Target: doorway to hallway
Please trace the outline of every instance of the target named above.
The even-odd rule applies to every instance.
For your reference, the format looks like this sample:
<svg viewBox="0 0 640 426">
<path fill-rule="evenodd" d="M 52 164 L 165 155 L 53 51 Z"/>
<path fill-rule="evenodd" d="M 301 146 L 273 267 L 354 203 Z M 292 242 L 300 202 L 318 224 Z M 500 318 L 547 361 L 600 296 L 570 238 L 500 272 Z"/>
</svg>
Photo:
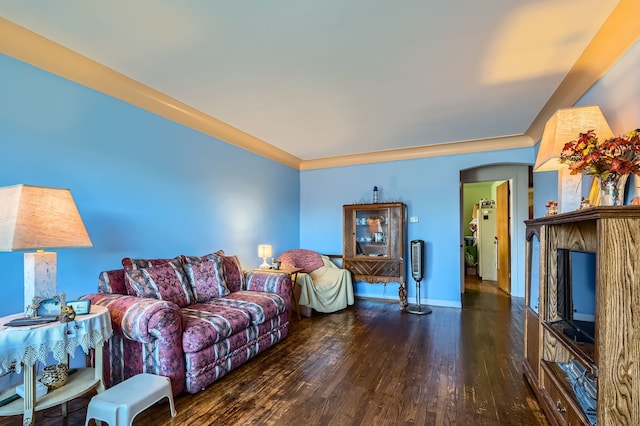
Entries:
<svg viewBox="0 0 640 426">
<path fill-rule="evenodd" d="M 509 296 L 524 297 L 524 260 L 520 246 L 524 247 L 524 220 L 529 219 L 532 200 L 532 175 L 531 166 L 527 164 L 496 164 L 461 170 L 460 175 L 460 282 L 461 301 L 465 290 L 465 277 L 470 274 L 480 278 Z M 501 217 L 499 219 L 495 213 L 497 229 L 489 238 L 490 254 L 496 256 L 489 261 L 495 275 L 488 274 L 480 262 L 483 253 L 468 253 L 478 249 L 470 246 L 477 242 L 472 225 L 478 226 L 478 222 L 472 223 L 474 208 L 477 203 L 476 213 L 479 213 L 481 199 L 488 202 L 484 207 L 494 208 L 496 213 L 499 201 Z M 476 256 L 477 264 L 469 263 L 472 254 Z M 485 253 L 485 260 L 490 256 Z"/>
</svg>

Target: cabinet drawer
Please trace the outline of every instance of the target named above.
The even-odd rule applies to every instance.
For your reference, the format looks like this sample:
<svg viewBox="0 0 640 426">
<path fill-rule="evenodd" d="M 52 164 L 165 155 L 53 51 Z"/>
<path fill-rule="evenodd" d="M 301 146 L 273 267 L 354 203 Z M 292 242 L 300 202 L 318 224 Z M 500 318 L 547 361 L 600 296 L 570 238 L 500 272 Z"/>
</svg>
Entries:
<svg viewBox="0 0 640 426">
<path fill-rule="evenodd" d="M 554 419 L 557 424 L 564 425 L 588 425 L 589 423 L 579 407 L 575 403 L 573 394 L 569 395 L 568 392 L 573 392 L 566 389 L 555 374 L 553 370 L 545 363 L 543 363 L 542 387 L 543 385 L 542 394 L 548 409 L 548 414 L 553 413 Z"/>
<path fill-rule="evenodd" d="M 353 273 L 357 279 L 361 277 L 372 277 L 372 279 L 379 278 L 383 279 L 388 278 L 397 279 L 402 278 L 402 261 L 397 259 L 382 259 L 378 258 L 372 259 L 368 259 L 366 257 L 358 258 L 345 259 L 342 266 Z"/>
</svg>

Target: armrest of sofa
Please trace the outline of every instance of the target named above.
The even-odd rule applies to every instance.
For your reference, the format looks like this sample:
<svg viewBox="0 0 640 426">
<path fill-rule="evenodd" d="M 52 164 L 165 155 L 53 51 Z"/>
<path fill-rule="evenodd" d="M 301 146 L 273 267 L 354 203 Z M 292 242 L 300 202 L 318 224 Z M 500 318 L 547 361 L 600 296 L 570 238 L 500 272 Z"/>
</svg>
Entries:
<svg viewBox="0 0 640 426">
<path fill-rule="evenodd" d="M 183 326 L 181 310 L 178 306 L 171 302 L 149 298 L 142 298 L 128 295 L 99 293 L 82 296 L 81 299 L 90 300 L 92 304 L 103 306 L 108 308 L 111 317 L 113 330 L 130 340 L 142 343 L 149 343 L 157 339 L 174 342 L 181 346 L 181 339 Z"/>
<path fill-rule="evenodd" d="M 258 271 L 245 271 L 245 284 L 246 290 L 262 292 L 268 292 L 275 293 L 286 296 L 290 296 L 292 285 L 290 276 L 286 273 L 278 273 Z"/>
<path fill-rule="evenodd" d="M 108 388 L 136 374 L 148 373 L 166 376 L 171 380 L 173 395 L 177 395 L 184 389 L 185 377 L 184 355 L 182 346 L 183 322 L 181 310 L 178 306 L 171 302 L 149 298 L 141 298 L 127 295 L 98 293 L 82 296 L 81 299 L 90 300 L 92 304 L 107 307 L 110 313 L 114 334 L 106 345 L 106 349 L 103 354 L 103 377 Z"/>
</svg>

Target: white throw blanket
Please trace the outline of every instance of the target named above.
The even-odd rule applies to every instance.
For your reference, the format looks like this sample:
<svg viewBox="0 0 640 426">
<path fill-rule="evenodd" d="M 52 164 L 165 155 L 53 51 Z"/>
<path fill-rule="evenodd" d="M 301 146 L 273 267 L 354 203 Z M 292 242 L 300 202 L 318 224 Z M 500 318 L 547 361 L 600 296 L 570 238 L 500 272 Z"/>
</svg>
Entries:
<svg viewBox="0 0 640 426">
<path fill-rule="evenodd" d="M 350 272 L 344 269 L 340 269 L 326 256 L 322 256 L 323 260 L 325 266 L 317 269 L 308 274 L 302 273 L 298 273 L 297 282 L 301 288 L 299 300 L 299 305 L 312 308 L 319 312 L 328 313 L 340 310 L 354 304 L 353 286 Z"/>
</svg>

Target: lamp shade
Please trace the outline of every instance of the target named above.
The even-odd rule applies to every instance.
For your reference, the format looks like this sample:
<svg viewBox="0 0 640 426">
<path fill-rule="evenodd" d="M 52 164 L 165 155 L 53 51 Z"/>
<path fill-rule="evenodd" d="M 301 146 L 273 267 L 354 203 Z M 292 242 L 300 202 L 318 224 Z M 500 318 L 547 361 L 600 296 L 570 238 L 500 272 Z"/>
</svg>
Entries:
<svg viewBox="0 0 640 426">
<path fill-rule="evenodd" d="M 92 247 L 91 241 L 69 190 L 45 187 L 25 185 L 22 184 L 0 188 L 0 251 L 9 251 L 38 250 L 58 248 Z"/>
<path fill-rule="evenodd" d="M 258 246 L 258 256 L 262 258 L 272 257 L 272 246 L 267 244 L 262 244 Z"/>
<path fill-rule="evenodd" d="M 547 171 L 558 170 L 565 166 L 559 162 L 560 155 L 565 144 L 578 138 L 580 133 L 585 133 L 589 130 L 594 130 L 599 140 L 605 140 L 614 136 L 608 124 L 600 109 L 596 104 L 588 106 L 560 109 L 547 121 L 534 167 L 534 171 Z"/>
</svg>

